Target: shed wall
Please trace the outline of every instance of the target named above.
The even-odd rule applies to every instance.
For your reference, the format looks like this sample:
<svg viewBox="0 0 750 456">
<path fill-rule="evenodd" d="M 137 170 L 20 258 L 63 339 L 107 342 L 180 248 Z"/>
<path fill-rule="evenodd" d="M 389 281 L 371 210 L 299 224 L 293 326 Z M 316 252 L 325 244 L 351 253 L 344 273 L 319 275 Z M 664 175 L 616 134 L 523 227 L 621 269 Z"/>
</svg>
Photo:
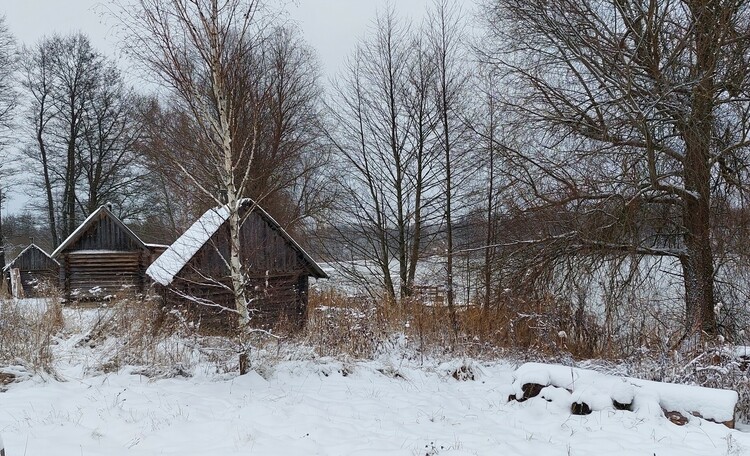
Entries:
<svg viewBox="0 0 750 456">
<path fill-rule="evenodd" d="M 253 326 L 267 328 L 272 327 L 281 321 L 286 321 L 293 327 L 301 328 L 304 323 L 306 314 L 309 270 L 301 254 L 257 212 L 252 212 L 245 219 L 241 229 L 241 260 L 250 279 L 247 295 L 253 299 L 249 307 L 253 310 L 252 321 Z M 234 300 L 231 291 L 231 278 L 224 259 L 229 257 L 229 228 L 226 222 L 197 253 L 175 278 L 169 288 L 160 287 L 162 295 L 167 302 L 173 305 L 186 306 L 192 309 L 192 313 L 211 325 L 233 325 L 237 319 L 237 313 L 219 308 L 194 303 L 204 300 L 228 309 L 234 309 Z M 220 282 L 223 286 L 217 286 L 212 280 Z"/>
<path fill-rule="evenodd" d="M 38 297 L 39 287 L 43 285 L 58 286 L 59 265 L 44 252 L 33 245 L 12 261 L 5 273 L 5 278 L 9 288 L 7 292 L 10 292 L 10 268 L 16 268 L 20 270 L 21 281 L 24 291 L 25 297 Z"/>
</svg>

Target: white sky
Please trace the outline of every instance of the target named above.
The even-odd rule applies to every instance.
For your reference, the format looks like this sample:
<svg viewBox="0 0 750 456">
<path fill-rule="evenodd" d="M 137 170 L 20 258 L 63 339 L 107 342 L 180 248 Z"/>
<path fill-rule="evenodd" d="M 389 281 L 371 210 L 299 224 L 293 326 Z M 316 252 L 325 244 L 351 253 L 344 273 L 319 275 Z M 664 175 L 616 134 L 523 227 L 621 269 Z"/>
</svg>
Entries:
<svg viewBox="0 0 750 456">
<path fill-rule="evenodd" d="M 102 15 L 113 3 L 105 0 L 1 0 L 0 13 L 4 15 L 12 33 L 22 44 L 33 44 L 46 35 L 57 33 L 64 34 L 81 31 L 87 34 L 97 48 L 106 54 L 118 58 L 118 41 L 113 29 L 113 18 Z M 375 18 L 377 10 L 385 7 L 389 0 L 286 0 L 288 11 L 292 19 L 298 22 L 306 40 L 317 52 L 326 76 L 333 76 L 353 48 L 355 41 L 364 35 Z M 390 0 L 399 15 L 419 21 L 424 17 L 425 10 L 432 0 Z M 127 70 L 128 64 L 120 62 L 120 67 Z M 278 0 L 267 0 L 272 4 L 282 3 Z"/>
<path fill-rule="evenodd" d="M 119 66 L 131 83 L 138 84 L 137 75 L 127 73 L 131 65 L 118 53 L 118 38 L 113 28 L 113 19 L 104 14 L 112 5 L 112 1 L 102 0 L 2 0 L 0 4 L 0 15 L 5 15 L 10 30 L 20 44 L 33 45 L 43 37 L 55 33 L 64 34 L 80 31 L 88 35 L 97 49 L 117 60 Z M 334 76 L 353 49 L 356 41 L 367 33 L 375 18 L 377 10 L 385 8 L 389 0 L 267 0 L 271 4 L 288 3 L 287 9 L 291 18 L 297 21 L 307 42 L 315 49 L 322 65 L 324 77 L 329 78 Z M 424 18 L 426 9 L 433 0 L 391 0 L 399 16 L 412 19 L 418 22 Z M 19 212 L 29 197 L 19 192 L 11 195 L 3 210 L 9 212 Z"/>
</svg>

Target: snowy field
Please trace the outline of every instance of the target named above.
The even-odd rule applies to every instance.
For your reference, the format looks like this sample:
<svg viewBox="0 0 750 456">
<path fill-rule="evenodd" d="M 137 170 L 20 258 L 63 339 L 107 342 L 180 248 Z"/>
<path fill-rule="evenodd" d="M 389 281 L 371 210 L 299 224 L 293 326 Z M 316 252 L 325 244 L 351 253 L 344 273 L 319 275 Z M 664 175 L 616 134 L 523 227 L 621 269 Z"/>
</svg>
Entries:
<svg viewBox="0 0 750 456">
<path fill-rule="evenodd" d="M 537 396 L 524 402 L 507 402 L 515 366 L 499 362 L 482 364 L 469 360 L 417 361 L 408 359 L 397 350 L 370 361 L 343 362 L 328 358 L 318 358 L 306 350 L 271 363 L 258 364 L 251 374 L 218 373 L 208 364 L 194 365 L 190 376 L 154 380 L 137 374 L 138 367 L 124 366 L 115 372 L 103 373 L 91 369 L 100 353 L 80 342 L 82 334 L 70 332 L 55 345 L 59 380 L 39 376 L 11 385 L 0 396 L 0 432 L 5 442 L 7 455 L 362 455 L 658 455 L 750 455 L 750 434 L 696 418 L 679 428 L 658 413 L 619 411 L 606 407 L 586 416 L 571 415 L 568 409 Z M 97 310 L 66 310 L 66 320 L 85 324 Z M 471 367 L 475 380 L 458 380 L 450 374 L 463 365 Z"/>
</svg>

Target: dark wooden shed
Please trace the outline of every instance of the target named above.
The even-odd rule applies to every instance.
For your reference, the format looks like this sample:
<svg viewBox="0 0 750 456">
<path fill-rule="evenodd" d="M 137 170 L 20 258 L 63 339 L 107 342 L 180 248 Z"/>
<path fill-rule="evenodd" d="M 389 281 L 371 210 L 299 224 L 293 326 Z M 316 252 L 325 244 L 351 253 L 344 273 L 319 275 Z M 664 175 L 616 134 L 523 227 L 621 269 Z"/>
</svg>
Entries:
<svg viewBox="0 0 750 456">
<path fill-rule="evenodd" d="M 66 300 L 95 299 L 102 299 L 120 295 L 142 293 L 147 285 L 145 271 L 152 261 L 158 248 L 146 244 L 116 216 L 111 211 L 107 206 L 102 206 L 95 211 L 50 255 L 60 263 L 60 282 Z"/>
<path fill-rule="evenodd" d="M 36 297 L 47 287 L 51 286 L 55 287 L 58 285 L 59 263 L 52 258 L 47 252 L 32 242 L 24 249 L 9 263 L 2 269 L 8 286 L 8 292 L 11 293 L 11 270 L 18 269 L 20 273 L 20 280 L 23 290 L 24 297 Z"/>
<path fill-rule="evenodd" d="M 241 248 L 240 260 L 248 280 L 247 293 L 252 300 L 250 306 L 253 327 L 271 327 L 283 319 L 300 328 L 306 317 L 309 277 L 327 278 L 325 272 L 269 214 L 250 200 L 245 198 L 242 202 L 240 238 Z M 229 210 L 224 206 L 210 209 L 197 221 L 150 266 L 147 273 L 154 280 L 157 293 L 167 304 L 188 307 L 209 325 L 233 326 L 237 321 L 227 261 L 229 254 Z"/>
</svg>

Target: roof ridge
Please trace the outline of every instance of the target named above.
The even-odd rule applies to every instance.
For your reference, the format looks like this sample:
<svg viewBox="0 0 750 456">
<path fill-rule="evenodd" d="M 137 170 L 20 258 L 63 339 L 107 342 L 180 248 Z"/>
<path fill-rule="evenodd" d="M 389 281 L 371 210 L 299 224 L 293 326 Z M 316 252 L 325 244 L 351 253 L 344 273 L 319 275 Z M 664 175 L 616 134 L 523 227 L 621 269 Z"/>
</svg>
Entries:
<svg viewBox="0 0 750 456">
<path fill-rule="evenodd" d="M 91 213 L 51 254 L 51 258 L 55 258 L 88 228 L 94 217 L 103 212 L 109 216 L 118 224 L 133 238 L 141 245 L 145 248 L 147 248 L 145 243 L 141 240 L 139 236 L 134 232 L 118 217 L 108 209 L 106 205 L 102 205 Z"/>
<path fill-rule="evenodd" d="M 188 263 L 228 219 L 230 214 L 229 204 L 215 206 L 207 210 L 163 253 L 150 265 L 146 272 L 153 280 L 165 286 L 169 285 Z M 251 198 L 243 198 L 239 200 L 240 206 L 244 206 L 248 203 L 253 204 L 248 214 L 257 209 L 260 216 L 286 240 L 301 255 L 303 259 L 316 274 L 321 277 L 327 277 L 327 275 L 317 263 L 286 231 L 273 217 Z"/>
</svg>

